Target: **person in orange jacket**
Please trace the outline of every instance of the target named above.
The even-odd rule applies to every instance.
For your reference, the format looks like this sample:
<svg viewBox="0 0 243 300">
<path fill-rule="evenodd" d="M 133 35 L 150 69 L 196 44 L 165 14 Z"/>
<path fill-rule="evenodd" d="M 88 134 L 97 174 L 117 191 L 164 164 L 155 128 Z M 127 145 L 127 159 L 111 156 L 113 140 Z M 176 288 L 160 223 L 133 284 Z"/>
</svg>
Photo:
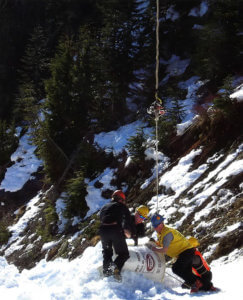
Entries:
<svg viewBox="0 0 243 300">
<path fill-rule="evenodd" d="M 197 239 L 191 236 L 188 240 L 194 248 L 194 255 L 192 265 L 192 270 L 193 274 L 200 278 L 200 282 L 201 281 L 203 285 L 199 290 L 208 291 L 215 291 L 218 289 L 213 286 L 212 279 L 212 273 L 210 267 L 206 261 L 203 257 L 201 252 L 196 248 L 200 245 Z"/>
<path fill-rule="evenodd" d="M 201 267 L 197 267 L 198 263 L 197 261 L 199 256 L 195 254 L 195 248 L 189 240 L 185 237 L 177 230 L 167 226 L 164 223 L 164 217 L 157 213 L 151 217 L 151 221 L 152 225 L 157 233 L 158 241 L 157 245 L 160 247 L 154 246 L 153 245 L 152 250 L 159 253 L 163 253 L 167 255 L 172 258 L 176 258 L 176 262 L 173 264 L 172 269 L 173 273 L 184 279 L 185 283 L 184 284 L 190 288 L 192 293 L 198 292 L 199 290 L 208 288 L 204 284 L 201 274 L 197 275 L 193 273 L 193 267 L 198 273 Z M 209 289 L 212 289 L 213 286 L 210 286 Z"/>
</svg>

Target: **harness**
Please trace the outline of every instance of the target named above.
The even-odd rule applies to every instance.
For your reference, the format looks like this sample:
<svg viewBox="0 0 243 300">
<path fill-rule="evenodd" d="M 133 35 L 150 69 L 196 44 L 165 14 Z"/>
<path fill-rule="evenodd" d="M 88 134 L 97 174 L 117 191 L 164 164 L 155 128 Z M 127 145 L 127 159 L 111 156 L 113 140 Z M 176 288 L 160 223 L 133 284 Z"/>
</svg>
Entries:
<svg viewBox="0 0 243 300">
<path fill-rule="evenodd" d="M 195 255 L 192 268 L 192 271 L 196 276 L 201 277 L 206 273 L 210 271 L 210 268 L 200 252 L 196 248 L 194 254 Z"/>
</svg>

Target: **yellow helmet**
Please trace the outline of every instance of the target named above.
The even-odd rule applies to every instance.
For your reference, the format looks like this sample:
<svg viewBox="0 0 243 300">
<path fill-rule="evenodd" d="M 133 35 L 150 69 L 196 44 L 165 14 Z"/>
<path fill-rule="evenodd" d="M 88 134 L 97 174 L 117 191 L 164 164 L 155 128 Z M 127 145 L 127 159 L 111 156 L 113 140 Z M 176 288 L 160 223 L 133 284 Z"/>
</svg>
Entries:
<svg viewBox="0 0 243 300">
<path fill-rule="evenodd" d="M 138 212 L 140 216 L 141 216 L 146 219 L 148 218 L 149 211 L 148 207 L 144 205 L 140 205 L 140 206 L 136 208 L 136 212 Z"/>
<path fill-rule="evenodd" d="M 196 239 L 198 238 L 193 237 L 189 237 L 188 240 L 193 247 L 198 247 L 200 244 L 198 240 Z"/>
</svg>

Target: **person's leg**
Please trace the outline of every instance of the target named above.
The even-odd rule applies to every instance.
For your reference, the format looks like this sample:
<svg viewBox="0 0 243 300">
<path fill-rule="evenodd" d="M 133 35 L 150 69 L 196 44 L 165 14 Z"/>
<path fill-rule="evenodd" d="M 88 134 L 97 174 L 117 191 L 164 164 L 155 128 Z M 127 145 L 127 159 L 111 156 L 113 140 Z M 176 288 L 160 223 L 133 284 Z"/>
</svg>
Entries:
<svg viewBox="0 0 243 300">
<path fill-rule="evenodd" d="M 124 264 L 129 257 L 129 253 L 125 237 L 122 230 L 118 228 L 116 228 L 114 232 L 113 238 L 112 240 L 114 249 L 117 256 L 114 262 L 119 270 L 120 272 Z"/>
<path fill-rule="evenodd" d="M 211 271 L 207 271 L 202 275 L 201 280 L 203 284 L 203 286 L 199 289 L 202 290 L 207 291 L 211 290 L 211 289 L 213 285 L 211 281 L 212 279 L 212 273 Z"/>
<path fill-rule="evenodd" d="M 212 286 L 213 286 L 211 281 L 212 279 L 212 273 L 208 268 L 206 261 L 205 260 L 206 265 L 204 264 L 202 255 L 201 254 L 199 251 L 196 251 L 194 256 L 193 259 L 193 267 L 200 275 L 200 281 L 201 281 L 203 285 L 200 289 L 206 291 L 211 290 Z"/>
<path fill-rule="evenodd" d="M 111 267 L 112 265 L 112 257 L 113 255 L 112 242 L 110 238 L 109 228 L 101 228 L 100 230 L 100 234 L 102 246 L 103 262 L 103 274 L 107 276 L 110 276 L 112 273 Z"/>
<path fill-rule="evenodd" d="M 195 282 L 198 277 L 193 274 L 192 271 L 192 262 L 194 253 L 194 249 L 188 249 L 181 253 L 177 259 L 177 261 L 173 264 L 172 269 L 173 272 L 180 277 L 185 280 L 185 283 L 190 286 Z"/>
</svg>

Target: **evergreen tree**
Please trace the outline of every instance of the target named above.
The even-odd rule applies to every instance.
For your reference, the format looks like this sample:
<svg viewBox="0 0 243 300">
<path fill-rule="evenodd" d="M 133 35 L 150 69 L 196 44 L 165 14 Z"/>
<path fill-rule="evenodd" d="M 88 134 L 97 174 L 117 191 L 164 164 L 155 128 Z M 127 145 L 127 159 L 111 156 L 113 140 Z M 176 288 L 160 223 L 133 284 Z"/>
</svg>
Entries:
<svg viewBox="0 0 243 300">
<path fill-rule="evenodd" d="M 51 64 L 51 78 L 46 81 L 46 85 L 47 99 L 45 105 L 45 119 L 37 135 L 37 139 L 36 141 L 39 146 L 39 153 L 45 162 L 45 166 L 48 171 L 49 178 L 54 181 L 58 179 L 65 167 L 68 159 L 81 141 L 83 135 L 83 131 L 86 127 L 86 118 L 87 112 L 84 104 L 86 100 L 83 98 L 82 89 L 79 85 L 79 80 L 78 73 L 80 75 L 78 61 L 75 56 L 75 45 L 72 40 L 68 38 L 64 38 L 60 43 L 57 53 Z M 53 144 L 57 146 L 53 150 Z M 60 153 L 56 156 L 56 151 Z"/>
<path fill-rule="evenodd" d="M 177 124 L 177 123 L 181 123 L 183 119 L 185 116 L 185 109 L 183 104 L 183 100 L 179 100 L 175 98 L 173 98 L 170 100 L 171 104 L 171 108 L 167 110 L 167 115 L 168 113 L 171 120 L 171 121 Z"/>
<path fill-rule="evenodd" d="M 29 36 L 36 24 L 41 24 L 41 21 L 44 20 L 43 13 L 43 6 L 44 0 L 36 1 L 21 1 L 14 0 L 10 1 L 0 1 L 0 39 L 1 41 L 0 52 L 0 118 L 8 121 L 13 118 L 13 111 L 15 102 L 15 98 L 18 91 L 17 71 L 20 66 L 20 60 L 24 53 L 27 40 L 28 40 Z"/>
<path fill-rule="evenodd" d="M 21 86 L 27 84 L 32 85 L 36 95 L 39 100 L 44 97 L 44 81 L 49 75 L 49 71 L 50 53 L 48 53 L 48 40 L 46 34 L 41 26 L 35 27 L 26 47 L 25 54 L 21 60 L 22 66 L 21 70 L 19 70 L 20 76 L 20 82 Z"/>
<path fill-rule="evenodd" d="M 133 61 L 130 54 L 132 47 L 132 26 L 131 15 L 134 5 L 134 1 L 104 1 L 97 6 L 102 15 L 102 26 L 100 30 L 99 39 L 103 58 L 102 71 L 104 71 L 105 88 L 106 90 L 102 100 L 105 106 L 106 114 L 103 119 L 104 125 L 107 129 L 112 123 L 122 121 L 126 113 L 126 98 L 128 91 L 128 87 L 132 77 L 133 65 Z"/>
<path fill-rule="evenodd" d="M 67 196 L 66 199 L 66 216 L 70 218 L 74 216 L 79 216 L 83 218 L 84 218 L 89 208 L 86 203 L 85 196 L 87 195 L 86 186 L 84 179 L 84 176 L 82 171 L 77 171 L 74 177 L 69 180 L 68 181 L 66 185 Z"/>
<path fill-rule="evenodd" d="M 223 84 L 222 88 L 221 86 L 221 91 L 219 95 L 214 99 L 213 103 L 215 107 L 219 109 L 223 112 L 225 116 L 232 117 L 236 108 L 234 105 L 233 101 L 230 97 L 230 95 L 233 91 L 232 82 L 233 81 L 232 76 L 228 76 L 224 79 Z"/>
<path fill-rule="evenodd" d="M 210 79 L 215 84 L 220 84 L 225 76 L 232 71 L 238 72 L 241 67 L 240 48 L 242 48 L 242 40 L 240 36 L 241 26 L 240 6 L 242 1 L 238 0 L 218 0 L 209 2 L 209 13 L 206 24 L 203 27 L 198 36 L 198 43 L 193 61 L 197 63 L 196 67 L 196 71 L 204 78 Z"/>
<path fill-rule="evenodd" d="M 0 147 L 0 166 L 2 166 L 8 163 L 10 159 L 11 154 L 14 152 L 18 144 L 18 140 L 15 134 L 15 127 L 13 123 L 11 125 L 7 125 L 6 121 L 4 120 L 0 120 L 0 142 L 1 140 Z"/>
<path fill-rule="evenodd" d="M 87 122 L 86 123 L 87 112 L 85 106 L 86 99 L 83 96 L 85 84 L 82 79 L 82 70 L 80 70 L 80 60 L 75 56 L 76 52 L 75 45 L 71 39 L 68 38 L 61 41 L 58 52 L 55 57 L 51 65 L 51 70 L 52 76 L 46 83 L 47 99 L 46 106 L 48 113 L 46 116 L 46 120 L 50 134 L 57 143 L 62 146 L 67 155 L 71 154 L 78 142 L 82 136 L 82 130 L 85 130 Z M 79 83 L 83 84 L 81 87 Z"/>
<path fill-rule="evenodd" d="M 143 128 L 140 128 L 136 130 L 136 135 L 129 138 L 126 146 L 131 157 L 133 162 L 137 163 L 141 163 L 140 164 L 144 162 L 145 158 L 146 142 L 147 138 L 144 133 Z"/>
<path fill-rule="evenodd" d="M 30 82 L 28 83 L 22 84 L 19 88 L 18 96 L 16 102 L 14 112 L 16 122 L 21 122 L 27 126 L 31 126 L 33 128 L 35 127 L 38 116 L 40 104 L 37 97 L 36 92 L 32 83 Z"/>
</svg>

